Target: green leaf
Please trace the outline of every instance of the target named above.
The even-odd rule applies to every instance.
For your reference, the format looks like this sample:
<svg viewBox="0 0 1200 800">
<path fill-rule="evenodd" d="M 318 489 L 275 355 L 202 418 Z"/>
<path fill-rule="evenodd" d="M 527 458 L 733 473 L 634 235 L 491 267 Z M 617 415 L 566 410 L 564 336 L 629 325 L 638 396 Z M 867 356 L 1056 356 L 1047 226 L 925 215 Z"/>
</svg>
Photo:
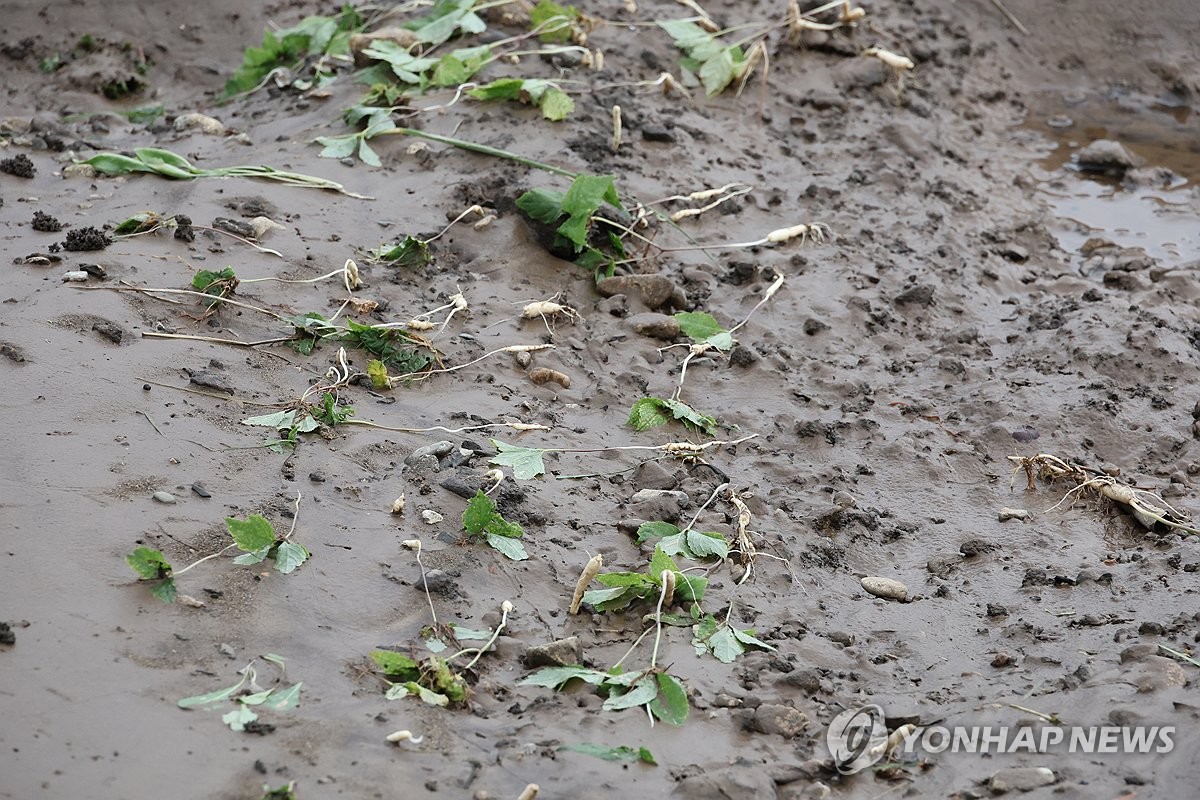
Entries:
<svg viewBox="0 0 1200 800">
<path fill-rule="evenodd" d="M 602 745 L 590 743 L 579 743 L 559 746 L 558 751 L 576 752 L 609 761 L 627 761 L 634 762 L 639 761 L 652 765 L 658 765 L 650 751 L 644 747 L 634 748 L 624 745 L 613 747 L 606 747 Z"/>
<path fill-rule="evenodd" d="M 655 397 L 644 397 L 635 402 L 628 416 L 627 423 L 638 431 L 642 431 L 665 424 L 670 421 L 671 417 L 664 401 Z"/>
<path fill-rule="evenodd" d="M 333 158 L 338 159 L 352 156 L 361 137 L 356 133 L 343 136 L 335 137 L 318 137 L 315 141 L 323 146 L 323 150 L 318 155 L 323 158 Z"/>
<path fill-rule="evenodd" d="M 660 547 L 656 547 L 651 559 L 649 566 L 649 574 L 657 581 L 659 581 L 663 572 L 668 571 L 678 572 L 678 567 L 672 558 L 664 553 Z"/>
<path fill-rule="evenodd" d="M 299 704 L 302 682 L 299 682 L 283 690 L 275 690 L 266 700 L 263 705 L 267 708 L 274 710 L 287 710 L 298 706 Z"/>
<path fill-rule="evenodd" d="M 721 49 L 717 55 L 703 63 L 698 73 L 708 96 L 714 96 L 726 88 L 736 78 L 740 76 L 746 64 L 739 48 L 730 47 Z"/>
<path fill-rule="evenodd" d="M 716 334 L 725 331 L 712 315 L 704 312 L 677 312 L 673 317 L 678 321 L 680 329 L 685 335 L 697 342 L 701 342 Z"/>
<path fill-rule="evenodd" d="M 690 556 L 691 554 L 688 549 L 684 534 L 680 533 L 663 537 L 658 541 L 657 546 L 666 554 L 672 556 Z"/>
<path fill-rule="evenodd" d="M 517 78 L 501 78 L 468 91 L 468 95 L 476 99 L 485 100 L 519 100 L 524 89 L 525 80 Z"/>
<path fill-rule="evenodd" d="M 206 270 L 201 270 L 192 278 L 191 285 L 194 290 L 211 294 L 220 291 L 223 287 L 214 287 L 214 284 L 237 281 L 236 276 L 232 267 L 227 267 L 218 272 Z M 210 287 L 214 289 L 214 292 L 209 292 Z"/>
<path fill-rule="evenodd" d="M 641 543 L 655 537 L 662 537 L 674 535 L 679 533 L 680 529 L 676 526 L 667 522 L 658 521 L 654 522 L 646 522 L 638 527 L 636 542 Z"/>
<path fill-rule="evenodd" d="M 455 87 L 467 82 L 486 64 L 491 52 L 490 47 L 484 46 L 456 50 L 439 59 L 434 69 L 431 79 L 432 85 L 440 87 Z"/>
<path fill-rule="evenodd" d="M 101 153 L 79 163 L 91 165 L 99 174 L 114 175 L 123 175 L 140 172 L 152 172 L 142 162 L 136 159 L 116 153 Z"/>
<path fill-rule="evenodd" d="M 447 695 L 436 692 L 415 682 L 410 681 L 405 685 L 409 692 L 417 694 L 422 701 L 430 705 L 441 707 L 448 707 L 450 699 Z"/>
<path fill-rule="evenodd" d="M 560 225 L 557 232 L 575 244 L 577 253 L 586 244 L 588 227 L 591 217 L 602 203 L 606 201 L 617 208 L 621 207 L 615 188 L 614 178 L 610 176 L 579 175 L 573 181 L 562 201 L 562 209 L 568 216 L 567 221 Z"/>
<path fill-rule="evenodd" d="M 554 667 L 545 667 L 519 681 L 517 685 L 524 685 L 537 686 L 555 689 L 560 689 L 572 679 L 579 679 L 589 684 L 599 685 L 609 676 L 604 672 L 581 666 L 556 666 Z"/>
<path fill-rule="evenodd" d="M 677 582 L 675 596 L 676 602 L 687 601 L 699 601 L 703 599 L 708 582 L 707 578 L 699 576 L 691 576 L 681 573 L 676 573 Z"/>
<path fill-rule="evenodd" d="M 476 535 L 481 534 L 488 523 L 496 514 L 494 502 L 482 490 L 478 490 L 476 494 L 469 502 L 463 514 L 463 522 L 464 528 L 469 534 Z"/>
<path fill-rule="evenodd" d="M 580 18 L 580 12 L 573 6 L 565 7 L 551 0 L 541 0 L 530 12 L 531 29 L 540 31 L 539 38 L 543 43 L 567 43 L 572 39 L 572 24 Z"/>
<path fill-rule="evenodd" d="M 492 438 L 492 443 L 500 453 L 490 459 L 489 463 L 496 466 L 510 466 L 513 470 L 514 478 L 518 480 L 532 479 L 545 473 L 545 468 L 543 456 L 546 450 L 509 445 Z"/>
<path fill-rule="evenodd" d="M 257 714 L 249 707 L 240 703 L 235 709 L 227 713 L 222 716 L 222 721 L 231 728 L 234 732 L 241 732 L 245 730 L 245 725 L 258 719 Z"/>
<path fill-rule="evenodd" d="M 493 548 L 509 559 L 516 561 L 526 560 L 528 556 L 522 544 L 518 539 L 496 534 L 488 534 L 487 539 L 488 544 Z"/>
<path fill-rule="evenodd" d="M 422 73 L 431 68 L 437 63 L 437 59 L 417 57 L 395 42 L 388 40 L 377 40 L 362 51 L 364 56 L 388 63 L 395 76 L 405 83 L 416 85 L 422 83 Z"/>
<path fill-rule="evenodd" d="M 419 664 L 414 660 L 400 653 L 387 650 L 377 649 L 370 652 L 371 658 L 385 675 L 409 679 L 416 676 L 419 672 Z"/>
<path fill-rule="evenodd" d="M 681 401 L 667 399 L 660 401 L 665 408 L 670 411 L 673 417 L 688 426 L 701 431 L 711 436 L 717 435 L 717 421 L 713 418 L 703 414 Z"/>
<path fill-rule="evenodd" d="M 722 663 L 731 663 L 746 650 L 737 639 L 728 625 L 723 625 L 702 640 L 703 645 Z"/>
<path fill-rule="evenodd" d="M 472 11 L 475 0 L 438 0 L 434 5 L 429 16 L 410 27 L 414 30 L 420 42 L 436 46 L 450 39 L 458 30 L 470 34 L 477 34 L 486 30 L 486 23 Z"/>
<path fill-rule="evenodd" d="M 722 559 L 727 558 L 729 550 L 728 544 L 723 536 L 717 533 L 703 533 L 692 530 L 687 533 L 686 539 L 687 547 L 691 554 L 700 559 L 714 557 Z"/>
<path fill-rule="evenodd" d="M 271 694 L 275 690 L 271 689 L 267 689 L 254 694 L 247 695 L 237 698 L 240 703 L 253 706 L 262 704 Z"/>
<path fill-rule="evenodd" d="M 351 319 L 346 319 L 347 331 L 338 338 L 351 342 L 383 362 L 387 368 L 396 370 L 402 375 L 413 374 L 428 366 L 433 361 L 433 354 L 422 344 L 413 340 L 405 331 L 393 328 L 378 328 L 373 326 L 360 324 Z M 411 348 L 398 346 L 398 344 L 414 344 Z"/>
<path fill-rule="evenodd" d="M 279 430 L 290 430 L 296 423 L 296 410 L 289 410 L 251 417 L 243 420 L 241 424 L 249 426 L 258 426 L 267 427 Z"/>
<path fill-rule="evenodd" d="M 471 629 L 451 623 L 451 625 L 454 630 L 454 637 L 461 641 L 480 640 L 486 640 L 490 638 L 492 633 L 490 630 L 483 630 Z"/>
<path fill-rule="evenodd" d="M 722 331 L 707 338 L 705 342 L 720 351 L 729 351 L 734 345 L 734 340 L 731 332 L 727 331 Z"/>
<path fill-rule="evenodd" d="M 242 687 L 246 681 L 246 676 L 244 675 L 239 681 L 230 687 L 199 695 L 184 698 L 176 702 L 178 706 L 185 709 L 194 707 L 214 704 L 222 701 L 230 697 Z"/>
<path fill-rule="evenodd" d="M 551 121 L 562 121 L 575 111 L 575 102 L 568 94 L 556 87 L 549 87 L 542 95 L 538 102 L 544 118 Z"/>
<path fill-rule="evenodd" d="M 271 547 L 264 547 L 254 551 L 245 553 L 234 558 L 233 563 L 240 565 L 251 565 L 263 562 L 269 556 Z"/>
<path fill-rule="evenodd" d="M 602 705 L 603 710 L 610 711 L 631 708 L 647 704 L 654 700 L 658 694 L 658 688 L 652 675 L 646 674 L 639 679 L 626 692 L 610 696 Z"/>
<path fill-rule="evenodd" d="M 752 629 L 742 630 L 732 629 L 734 636 L 738 641 L 747 646 L 769 651 L 774 651 L 776 648 L 760 640 L 753 635 Z"/>
<path fill-rule="evenodd" d="M 620 586 L 610 588 L 589 590 L 584 593 L 582 602 L 593 607 L 597 611 L 605 612 L 620 609 L 626 607 L 643 595 L 637 589 L 627 586 Z"/>
<path fill-rule="evenodd" d="M 532 189 L 522 194 L 516 201 L 516 205 L 532 219 L 547 224 L 554 224 L 563 214 L 562 204 L 564 197 L 563 193 L 545 189 Z"/>
<path fill-rule="evenodd" d="M 150 588 L 151 594 L 162 602 L 169 604 L 174 603 L 177 593 L 176 585 L 172 578 L 166 578 L 161 581 Z"/>
<path fill-rule="evenodd" d="M 363 136 L 359 141 L 358 146 L 358 157 L 363 163 L 373 167 L 382 167 L 382 162 L 378 155 L 369 145 L 367 141 L 367 137 Z"/>
<path fill-rule="evenodd" d="M 368 362 L 368 369 L 367 371 L 372 387 L 378 390 L 389 389 L 391 388 L 386 365 L 381 361 L 377 359 L 373 359 Z"/>
<path fill-rule="evenodd" d="M 430 262 L 431 258 L 429 247 L 427 243 L 408 234 L 401 242 L 379 255 L 379 260 L 388 262 L 393 266 L 405 268 L 414 268 L 424 266 Z"/>
<path fill-rule="evenodd" d="M 406 684 L 396 683 L 391 685 L 385 693 L 385 699 L 390 700 L 403 699 L 407 697 L 410 693 Z"/>
<path fill-rule="evenodd" d="M 140 546 L 126 556 L 127 563 L 140 579 L 147 580 L 166 578 L 171 575 L 172 567 L 160 550 Z"/>
<path fill-rule="evenodd" d="M 275 552 L 275 569 L 284 574 L 289 574 L 305 562 L 310 555 L 306 548 L 293 542 L 286 541 L 279 544 Z"/>
<path fill-rule="evenodd" d="M 665 673 L 657 673 L 656 678 L 658 692 L 654 700 L 650 704 L 650 709 L 656 718 L 671 725 L 682 725 L 687 718 L 689 707 L 686 689 L 678 679 Z"/>
<path fill-rule="evenodd" d="M 276 534 L 269 521 L 260 515 L 252 514 L 245 520 L 240 520 L 233 518 L 224 518 L 228 530 L 238 548 L 247 552 L 254 552 L 264 548 L 270 548 L 276 540 Z"/>
<path fill-rule="evenodd" d="M 650 591 L 659 586 L 655 579 L 644 573 L 632 572 L 612 572 L 608 573 L 602 573 L 596 576 L 597 582 L 609 587 L 634 587 L 640 590 Z"/>
</svg>

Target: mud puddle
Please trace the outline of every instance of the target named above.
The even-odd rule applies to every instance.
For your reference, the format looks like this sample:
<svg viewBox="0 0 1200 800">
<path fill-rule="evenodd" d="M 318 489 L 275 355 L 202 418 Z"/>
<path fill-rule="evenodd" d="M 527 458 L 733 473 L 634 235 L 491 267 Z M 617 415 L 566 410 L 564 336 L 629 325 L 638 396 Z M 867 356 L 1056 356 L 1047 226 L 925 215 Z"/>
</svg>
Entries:
<svg viewBox="0 0 1200 800">
<path fill-rule="evenodd" d="M 1098 237 L 1122 248 L 1138 248 L 1167 268 L 1200 259 L 1200 232 L 1195 223 L 1198 199 L 1197 180 L 1200 176 L 1200 143 L 1195 139 L 1195 110 L 1174 96 L 1156 98 L 1124 93 L 1053 93 L 1035 95 L 1026 126 L 1047 138 L 1054 148 L 1039 161 L 1038 197 L 1048 205 L 1059 224 L 1049 227 L 1063 249 L 1085 262 L 1090 254 L 1087 242 Z M 1142 165 L 1123 177 L 1082 171 L 1075 161 L 1080 150 L 1099 140 L 1119 141 Z"/>
</svg>

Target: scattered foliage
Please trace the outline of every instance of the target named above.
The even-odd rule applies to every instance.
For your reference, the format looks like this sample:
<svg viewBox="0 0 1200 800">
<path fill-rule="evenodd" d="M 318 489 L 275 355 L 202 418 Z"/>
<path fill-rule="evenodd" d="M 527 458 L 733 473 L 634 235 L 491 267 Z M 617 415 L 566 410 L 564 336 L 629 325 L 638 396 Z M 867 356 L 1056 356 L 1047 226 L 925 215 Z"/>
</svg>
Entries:
<svg viewBox="0 0 1200 800">
<path fill-rule="evenodd" d="M 490 463 L 496 466 L 507 466 L 512 468 L 514 476 L 517 480 L 528 480 L 543 474 L 545 470 L 543 456 L 546 451 L 542 449 L 521 447 L 507 444 L 491 438 L 492 444 L 498 449 L 498 454 L 490 459 Z"/>
<path fill-rule="evenodd" d="M 621 761 L 640 762 L 651 765 L 657 766 L 657 762 L 648 748 L 642 747 L 635 748 L 625 745 L 610 747 L 591 743 L 583 742 L 581 743 L 563 745 L 559 747 L 559 751 L 576 752 L 609 761 Z"/>
<path fill-rule="evenodd" d="M 681 725 L 686 719 L 688 712 L 687 690 L 679 679 L 666 673 L 653 670 L 625 673 L 618 670 L 603 671 L 580 666 L 544 667 L 521 680 L 518 684 L 560 689 L 575 678 L 595 686 L 607 698 L 602 707 L 607 711 L 646 706 L 654 718 L 672 725 Z"/>
<path fill-rule="evenodd" d="M 756 638 L 753 629 L 738 630 L 726 622 L 718 622 L 712 615 L 706 614 L 699 618 L 693 629 L 693 642 L 697 655 L 711 654 L 723 663 L 731 663 L 748 649 L 758 649 L 773 652 L 774 647 Z"/>
<path fill-rule="evenodd" d="M 596 576 L 596 580 L 608 588 L 586 591 L 582 600 L 600 612 L 620 610 L 639 600 L 658 598 L 663 588 L 663 573 L 670 571 L 675 575 L 675 598 L 682 601 L 702 601 L 708 580 L 699 576 L 688 576 L 681 572 L 675 562 L 660 546 L 656 546 L 646 573 L 618 572 L 602 573 Z"/>
<path fill-rule="evenodd" d="M 726 559 L 729 553 L 728 543 L 722 534 L 714 532 L 701 532 L 690 529 L 682 531 L 675 525 L 665 522 L 645 522 L 638 528 L 637 539 L 639 543 L 658 538 L 657 547 L 668 555 L 686 557 L 699 560 L 711 558 Z"/>
<path fill-rule="evenodd" d="M 575 37 L 575 28 L 582 16 L 575 6 L 563 6 L 553 0 L 541 0 L 530 12 L 531 29 L 539 31 L 539 39 L 544 43 L 568 43 Z"/>
<path fill-rule="evenodd" d="M 382 247 L 371 254 L 374 259 L 395 266 L 405 268 L 415 268 L 427 265 L 431 259 L 429 243 L 407 234 L 398 244 L 387 248 Z"/>
<path fill-rule="evenodd" d="M 677 47 L 686 54 L 681 60 L 681 67 L 698 77 L 709 96 L 717 95 L 745 72 L 748 62 L 746 55 L 740 46 L 723 44 L 717 36 L 689 20 L 668 20 L 657 22 L 673 39 Z"/>
<path fill-rule="evenodd" d="M 250 565 L 259 563 L 269 558 L 273 560 L 275 569 L 284 574 L 291 573 L 306 561 L 310 554 L 303 546 L 290 541 L 285 537 L 278 537 L 269 521 L 260 515 L 254 514 L 243 520 L 232 518 L 225 518 L 226 526 L 238 549 L 244 553 L 234 559 L 234 563 L 242 565 Z"/>
<path fill-rule="evenodd" d="M 479 87 L 470 90 L 467 94 L 476 99 L 488 101 L 504 100 L 520 102 L 537 107 L 541 110 L 544 118 L 551 121 L 563 121 L 575 110 L 574 100 L 553 81 L 542 79 L 501 78 Z"/>
<path fill-rule="evenodd" d="M 140 546 L 126 556 L 127 563 L 138 576 L 140 580 L 152 582 L 150 593 L 164 603 L 174 603 L 177 592 L 172 573 L 172 567 L 160 550 Z"/>
<path fill-rule="evenodd" d="M 504 519 L 497 511 L 494 502 L 481 489 L 469 502 L 463 514 L 463 523 L 465 531 L 472 537 L 485 539 L 490 546 L 511 560 L 524 560 L 529 557 L 519 539 L 525 534 L 523 528 L 518 524 Z"/>
<path fill-rule="evenodd" d="M 686 426 L 712 436 L 717 434 L 717 421 L 713 418 L 701 413 L 682 401 L 675 399 L 666 399 L 655 397 L 644 397 L 635 402 L 628 417 L 627 423 L 639 431 L 665 424 L 673 419 L 683 422 Z"/>
<path fill-rule="evenodd" d="M 673 316 L 679 323 L 681 332 L 698 344 L 706 344 L 718 350 L 725 351 L 733 348 L 734 340 L 731 332 L 725 329 L 709 314 L 705 312 L 678 312 Z"/>
<path fill-rule="evenodd" d="M 219 271 L 200 270 L 193 278 L 191 282 L 191 288 L 210 296 L 214 299 L 204 301 L 208 308 L 212 309 L 220 305 L 221 301 L 234 293 L 239 282 L 232 267 L 227 267 Z"/>
<path fill-rule="evenodd" d="M 223 92 L 226 98 L 249 91 L 259 86 L 274 69 L 281 68 L 294 68 L 305 56 L 342 55 L 348 53 L 349 36 L 364 26 L 364 19 L 347 3 L 338 16 L 309 16 L 294 26 L 275 31 L 265 30 L 261 46 L 246 48 L 241 65 L 227 82 Z M 323 70 L 318 69 L 317 74 L 320 79 Z"/>
<path fill-rule="evenodd" d="M 387 699 L 400 699 L 413 694 L 428 704 L 444 707 L 454 704 L 461 705 L 466 703 L 469 691 L 464 678 L 453 670 L 445 659 L 433 654 L 420 662 L 396 651 L 377 649 L 370 653 L 371 658 L 390 685 L 386 693 Z"/>
<path fill-rule="evenodd" d="M 288 686 L 283 685 L 286 661 L 282 656 L 268 654 L 262 657 L 279 667 L 280 673 L 275 686 L 264 690 L 258 687 L 258 674 L 253 661 L 240 671 L 241 678 L 238 682 L 228 687 L 203 694 L 180 699 L 176 704 L 183 709 L 219 710 L 227 700 L 233 702 L 235 707 L 222 716 L 222 721 L 235 732 L 254 731 L 256 726 L 262 727 L 255 709 L 268 709 L 274 711 L 286 711 L 299 706 L 302 681 Z"/>
</svg>

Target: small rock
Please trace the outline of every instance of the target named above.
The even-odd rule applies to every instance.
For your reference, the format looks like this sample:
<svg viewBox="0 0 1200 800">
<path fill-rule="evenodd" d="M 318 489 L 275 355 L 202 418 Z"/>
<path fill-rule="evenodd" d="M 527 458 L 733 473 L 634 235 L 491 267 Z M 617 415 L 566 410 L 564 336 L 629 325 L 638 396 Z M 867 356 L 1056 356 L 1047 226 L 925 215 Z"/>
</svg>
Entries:
<svg viewBox="0 0 1200 800">
<path fill-rule="evenodd" d="M 13 632 L 9 623 L 5 622 L 0 622 L 0 645 L 14 645 L 16 641 L 15 632 Z"/>
<path fill-rule="evenodd" d="M 674 282 L 665 276 L 656 274 L 637 274 L 614 276 L 603 279 L 596 284 L 597 291 L 604 297 L 612 297 L 616 295 L 629 295 L 636 290 L 641 296 L 646 306 L 651 309 L 657 309 L 667 304 L 672 298 L 676 290 Z"/>
<path fill-rule="evenodd" d="M 626 318 L 626 324 L 640 335 L 663 340 L 671 340 L 676 338 L 680 332 L 679 323 L 674 317 L 656 313 L 642 313 Z"/>
<path fill-rule="evenodd" d="M 633 480 L 634 486 L 639 489 L 664 490 L 669 490 L 674 488 L 676 484 L 675 475 L 656 461 L 647 461 L 640 466 Z"/>
<path fill-rule="evenodd" d="M 927 307 L 932 303 L 934 295 L 934 287 L 930 285 L 925 284 L 914 286 L 899 294 L 894 298 L 894 302 L 898 305 L 918 305 L 923 307 Z"/>
<path fill-rule="evenodd" d="M 159 503 L 168 504 L 175 504 L 177 501 L 175 496 L 165 491 L 157 491 L 153 493 L 152 498 Z"/>
<path fill-rule="evenodd" d="M 226 378 L 216 373 L 209 370 L 198 370 L 191 373 L 190 378 L 190 383 L 199 386 L 214 389 L 231 394 L 235 394 L 235 390 Z"/>
<path fill-rule="evenodd" d="M 174 129 L 178 132 L 193 130 L 205 135 L 221 136 L 226 133 L 226 127 L 218 120 L 210 116 L 198 113 L 187 113 L 176 116 L 174 123 Z"/>
<path fill-rule="evenodd" d="M 127 333 L 124 328 L 114 323 L 104 320 L 98 320 L 93 324 L 92 329 L 106 339 L 115 344 L 120 345 L 125 337 Z"/>
<path fill-rule="evenodd" d="M 309 480 L 315 483 L 322 483 L 326 481 L 326 476 L 321 470 L 315 470 L 309 473 Z"/>
<path fill-rule="evenodd" d="M 908 589 L 903 583 L 889 578 L 870 576 L 861 579 L 862 588 L 869 593 L 880 598 L 905 602 L 908 598 Z"/>
<path fill-rule="evenodd" d="M 1118 142 L 1106 139 L 1100 139 L 1091 143 L 1076 154 L 1076 163 L 1082 170 L 1092 172 L 1102 172 L 1119 176 L 1127 170 L 1141 165 L 1142 159 L 1134 155 Z"/>
<path fill-rule="evenodd" d="M 815 335 L 823 331 L 828 330 L 830 326 L 820 320 L 809 318 L 803 324 L 803 329 L 805 334 L 811 336 Z"/>
<path fill-rule="evenodd" d="M 62 279 L 65 282 L 86 282 L 89 278 L 89 274 L 85 271 L 79 270 L 77 271 L 69 271 L 63 274 Z"/>
<path fill-rule="evenodd" d="M 233 647 L 226 643 L 223 642 L 218 644 L 218 650 L 229 659 L 236 659 L 236 652 Z"/>
<path fill-rule="evenodd" d="M 419 591 L 423 591 L 426 585 L 430 593 L 449 598 L 453 598 L 460 595 L 455 579 L 448 573 L 439 569 L 431 569 L 426 572 L 424 582 L 418 580 L 412 585 Z"/>
<path fill-rule="evenodd" d="M 409 466 L 413 466 L 424 457 L 431 456 L 438 459 L 450 454 L 455 446 L 449 441 L 442 440 L 434 443 L 416 448 L 405 458 L 404 463 Z"/>
<path fill-rule="evenodd" d="M 752 729 L 768 735 L 779 735 L 786 739 L 790 739 L 802 733 L 808 722 L 806 715 L 791 706 L 771 704 L 762 704 L 755 709 L 751 725 Z"/>
<path fill-rule="evenodd" d="M 194 482 L 191 486 L 191 490 L 198 496 L 206 499 L 212 496 L 205 486 L 200 482 Z"/>
<path fill-rule="evenodd" d="M 989 603 L 986 607 L 986 613 L 988 617 L 1006 617 L 1009 613 L 1005 606 L 997 604 Z"/>
<path fill-rule="evenodd" d="M 738 344 L 730 351 L 729 358 L 730 364 L 737 367 L 745 368 L 754 364 L 759 359 L 753 350 L 743 345 Z"/>
<path fill-rule="evenodd" d="M 1023 509 L 1017 509 L 1006 507 L 1002 507 L 998 513 L 998 520 L 1002 522 L 1013 519 L 1022 520 L 1027 520 L 1031 517 L 1031 513 L 1027 510 Z"/>
<path fill-rule="evenodd" d="M 524 655 L 524 663 L 527 668 L 533 668 L 545 666 L 569 666 L 581 663 L 582 655 L 581 643 L 577 636 L 571 636 L 548 644 L 532 646 L 527 649 Z"/>
<path fill-rule="evenodd" d="M 651 124 L 647 124 L 642 126 L 641 133 L 643 140 L 651 142 L 672 143 L 676 140 L 674 133 L 669 129 L 664 126 Z"/>
<path fill-rule="evenodd" d="M 850 493 L 843 490 L 835 492 L 832 498 L 834 505 L 840 508 L 852 508 L 856 507 L 857 503 L 856 499 Z"/>
<path fill-rule="evenodd" d="M 430 454 L 427 454 L 412 460 L 410 464 L 406 464 L 406 469 L 415 475 L 419 476 L 424 474 L 437 472 L 441 467 L 440 461 L 437 457 Z"/>
<path fill-rule="evenodd" d="M 960 553 L 965 557 L 971 557 L 983 554 L 997 550 L 999 546 L 989 541 L 982 539 L 974 539 L 963 542 L 960 546 Z"/>
<path fill-rule="evenodd" d="M 1020 767 L 1003 769 L 993 774 L 988 781 L 988 788 L 993 792 L 1002 793 L 1014 790 L 1019 791 L 1028 791 L 1055 783 L 1057 779 L 1053 771 L 1044 767 Z"/>
<path fill-rule="evenodd" d="M 950 556 L 942 555 L 931 558 L 927 563 L 927 570 L 936 577 L 942 578 L 946 577 L 955 570 L 960 562 L 960 558 L 955 556 Z"/>
<path fill-rule="evenodd" d="M 443 515 L 431 509 L 425 509 L 420 512 L 420 515 L 423 521 L 429 524 L 436 524 L 442 522 L 444 519 Z"/>
<path fill-rule="evenodd" d="M 1012 656 L 1004 652 L 1000 652 L 995 655 L 991 662 L 991 666 L 996 669 L 1007 667 L 1013 664 L 1013 660 Z"/>
<path fill-rule="evenodd" d="M 679 519 L 682 510 L 691 502 L 686 492 L 655 489 L 642 489 L 635 493 L 632 499 L 635 514 L 642 519 L 672 522 Z"/>
<path fill-rule="evenodd" d="M 465 499 L 470 499 L 474 497 L 479 489 L 484 488 L 485 481 L 475 476 L 467 479 L 457 476 L 453 476 L 441 482 L 439 486 Z"/>
</svg>

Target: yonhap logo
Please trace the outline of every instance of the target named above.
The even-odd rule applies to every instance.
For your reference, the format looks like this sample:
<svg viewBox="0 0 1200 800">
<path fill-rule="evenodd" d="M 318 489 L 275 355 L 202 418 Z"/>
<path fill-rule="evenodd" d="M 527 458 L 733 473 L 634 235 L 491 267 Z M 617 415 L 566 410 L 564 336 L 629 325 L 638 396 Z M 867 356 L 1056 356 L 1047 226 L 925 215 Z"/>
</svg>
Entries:
<svg viewBox="0 0 1200 800">
<path fill-rule="evenodd" d="M 839 772 L 848 775 L 856 773 L 873 765 L 883 756 L 888 738 L 883 709 L 877 705 L 869 705 L 845 711 L 833 719 L 827 732 L 827 745 Z"/>
</svg>

